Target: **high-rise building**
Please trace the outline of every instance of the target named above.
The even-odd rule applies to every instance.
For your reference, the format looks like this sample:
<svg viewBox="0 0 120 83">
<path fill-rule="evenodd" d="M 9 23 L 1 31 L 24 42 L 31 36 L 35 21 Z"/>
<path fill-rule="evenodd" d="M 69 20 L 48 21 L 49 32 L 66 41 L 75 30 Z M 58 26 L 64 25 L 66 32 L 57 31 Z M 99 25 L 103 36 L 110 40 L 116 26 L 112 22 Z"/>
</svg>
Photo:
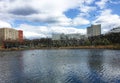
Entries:
<svg viewBox="0 0 120 83">
<path fill-rule="evenodd" d="M 14 41 L 12 40 L 18 41 L 22 41 L 23 39 L 23 31 L 21 30 L 16 30 L 12 28 L 0 28 L 0 39 L 1 43 L 3 41 Z"/>
<path fill-rule="evenodd" d="M 97 25 L 91 25 L 91 27 L 88 27 L 87 30 L 87 36 L 89 37 L 101 35 L 101 24 Z"/>
</svg>

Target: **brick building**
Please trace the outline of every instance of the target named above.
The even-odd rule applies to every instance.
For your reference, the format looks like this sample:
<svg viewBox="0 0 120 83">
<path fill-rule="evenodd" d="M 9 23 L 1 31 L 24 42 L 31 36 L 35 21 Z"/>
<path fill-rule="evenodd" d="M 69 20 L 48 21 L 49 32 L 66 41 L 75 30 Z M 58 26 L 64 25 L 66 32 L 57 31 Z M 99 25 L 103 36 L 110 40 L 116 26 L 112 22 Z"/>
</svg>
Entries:
<svg viewBox="0 0 120 83">
<path fill-rule="evenodd" d="M 22 30 L 18 30 L 18 38 L 21 43 L 23 40 L 23 31 Z"/>
</svg>

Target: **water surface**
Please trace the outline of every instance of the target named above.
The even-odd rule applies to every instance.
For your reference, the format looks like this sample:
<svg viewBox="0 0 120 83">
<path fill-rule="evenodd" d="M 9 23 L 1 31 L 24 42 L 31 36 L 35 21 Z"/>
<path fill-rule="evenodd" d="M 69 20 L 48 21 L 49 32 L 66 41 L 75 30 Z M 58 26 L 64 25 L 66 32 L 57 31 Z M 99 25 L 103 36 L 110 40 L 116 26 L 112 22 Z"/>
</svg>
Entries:
<svg viewBox="0 0 120 83">
<path fill-rule="evenodd" d="M 120 50 L 112 50 L 94 49 L 64 49 L 60 50 L 34 50 L 20 51 L 16 51 L 0 52 L 0 83 L 120 83 Z"/>
</svg>

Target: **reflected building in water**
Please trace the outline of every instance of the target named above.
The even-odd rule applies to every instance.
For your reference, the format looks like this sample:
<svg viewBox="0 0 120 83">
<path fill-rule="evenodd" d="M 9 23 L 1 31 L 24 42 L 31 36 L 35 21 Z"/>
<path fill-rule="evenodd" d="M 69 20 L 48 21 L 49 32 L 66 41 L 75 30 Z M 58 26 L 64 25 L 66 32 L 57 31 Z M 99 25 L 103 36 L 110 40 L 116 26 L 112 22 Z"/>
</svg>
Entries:
<svg viewBox="0 0 120 83">
<path fill-rule="evenodd" d="M 99 50 L 95 49 L 97 50 L 91 50 L 87 53 L 89 53 L 89 59 L 88 57 L 89 61 L 88 59 L 89 62 L 88 62 L 91 69 L 99 72 L 104 68 L 102 68 L 103 66 L 103 62 L 104 58 L 103 54 L 104 50 Z"/>
<path fill-rule="evenodd" d="M 4 52 L 0 53 L 0 83 L 25 83 L 23 82 L 25 78 L 24 73 L 24 67 L 22 59 L 22 55 L 20 53 L 14 52 Z M 1 55 L 5 54 L 4 55 L 4 56 Z M 7 63 L 6 61 L 7 59 Z M 11 55 L 13 56 L 10 56 Z"/>
</svg>

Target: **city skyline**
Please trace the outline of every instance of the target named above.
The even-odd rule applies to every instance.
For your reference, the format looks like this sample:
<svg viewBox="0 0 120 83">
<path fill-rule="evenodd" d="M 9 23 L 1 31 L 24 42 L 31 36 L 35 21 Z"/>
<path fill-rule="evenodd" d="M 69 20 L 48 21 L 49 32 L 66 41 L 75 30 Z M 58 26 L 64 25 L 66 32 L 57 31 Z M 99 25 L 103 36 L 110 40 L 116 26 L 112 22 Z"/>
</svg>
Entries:
<svg viewBox="0 0 120 83">
<path fill-rule="evenodd" d="M 70 0 L 72 1 L 66 0 L 59 0 L 61 1 L 55 0 L 0 0 L 0 28 L 5 27 L 11 27 L 18 30 L 23 30 L 26 38 L 34 38 L 47 37 L 51 36 L 52 33 L 64 33 L 68 34 L 77 33 L 86 34 L 87 30 L 85 29 L 92 24 L 101 24 L 101 29 L 103 34 L 104 33 L 115 27 L 116 27 L 120 26 L 120 14 L 119 10 L 120 6 L 120 1 L 116 0 Z"/>
</svg>

